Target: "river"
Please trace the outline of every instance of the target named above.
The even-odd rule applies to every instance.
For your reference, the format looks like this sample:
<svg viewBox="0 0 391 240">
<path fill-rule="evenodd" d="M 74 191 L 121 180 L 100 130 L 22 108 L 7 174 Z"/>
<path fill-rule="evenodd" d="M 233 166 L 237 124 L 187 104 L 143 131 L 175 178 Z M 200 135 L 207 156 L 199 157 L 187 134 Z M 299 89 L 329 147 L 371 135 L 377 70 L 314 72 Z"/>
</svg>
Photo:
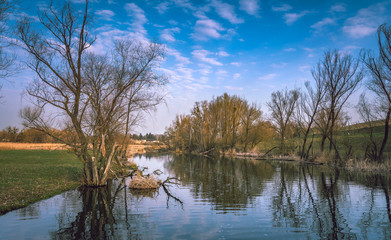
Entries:
<svg viewBox="0 0 391 240">
<path fill-rule="evenodd" d="M 163 180 L 169 176 L 181 179 L 180 184 L 169 187 L 169 191 L 175 198 L 171 197 L 161 188 L 155 192 L 145 192 L 133 191 L 126 187 L 130 179 L 110 182 L 105 188 L 93 189 L 75 189 L 0 216 L 0 239 L 387 239 L 391 238 L 390 175 L 376 175 L 332 169 L 321 166 L 275 161 L 263 161 L 221 158 L 214 159 L 197 156 L 141 155 L 133 159 L 141 166 L 149 167 L 144 172 L 152 172 L 158 168 L 164 173 L 158 177 Z"/>
</svg>

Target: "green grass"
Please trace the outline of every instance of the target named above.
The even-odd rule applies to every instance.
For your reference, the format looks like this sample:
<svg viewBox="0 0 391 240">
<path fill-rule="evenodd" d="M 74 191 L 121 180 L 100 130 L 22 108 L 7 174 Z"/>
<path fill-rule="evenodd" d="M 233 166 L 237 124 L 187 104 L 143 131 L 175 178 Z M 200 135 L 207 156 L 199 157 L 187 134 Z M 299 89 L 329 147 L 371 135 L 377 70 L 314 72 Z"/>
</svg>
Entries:
<svg viewBox="0 0 391 240">
<path fill-rule="evenodd" d="M 342 130 L 335 132 L 335 140 L 339 151 L 343 160 L 346 161 L 350 159 L 361 160 L 365 160 L 365 151 L 370 141 L 370 130 L 366 124 L 356 124 L 345 128 Z M 290 155 L 298 155 L 302 142 L 302 138 L 296 137 L 286 141 L 286 149 Z M 377 143 L 379 149 L 384 135 L 384 127 L 382 122 L 374 122 L 373 134 L 374 138 Z M 279 139 L 274 139 L 266 142 L 262 142 L 257 146 L 259 151 L 265 152 L 275 146 L 279 146 Z M 321 155 L 320 147 L 321 143 L 321 136 L 317 133 L 314 137 L 313 150 L 315 157 Z M 390 161 L 391 159 L 391 132 L 385 149 L 384 156 L 385 160 Z M 327 154 L 329 147 L 329 141 L 326 139 L 325 146 L 325 153 Z M 281 154 L 280 149 L 276 149 L 271 152 L 271 154 L 277 155 Z M 313 136 L 310 135 L 307 142 L 307 148 Z M 350 147 L 351 147 L 350 155 L 348 155 Z"/>
<path fill-rule="evenodd" d="M 80 180 L 82 172 L 82 163 L 76 159 L 74 155 L 65 151 L 33 150 L 5 150 L 0 152 L 0 214 L 3 214 L 11 210 L 26 206 L 37 201 L 51 197 L 67 190 L 73 189 L 80 185 Z"/>
</svg>

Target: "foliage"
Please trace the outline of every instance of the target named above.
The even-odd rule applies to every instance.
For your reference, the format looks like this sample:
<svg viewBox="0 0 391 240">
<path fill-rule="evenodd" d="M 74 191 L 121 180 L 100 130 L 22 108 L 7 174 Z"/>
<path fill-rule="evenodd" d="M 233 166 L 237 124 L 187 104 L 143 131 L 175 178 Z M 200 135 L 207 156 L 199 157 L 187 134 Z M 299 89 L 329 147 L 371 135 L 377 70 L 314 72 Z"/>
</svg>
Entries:
<svg viewBox="0 0 391 240">
<path fill-rule="evenodd" d="M 166 130 L 165 137 L 168 144 L 171 148 L 183 151 L 190 152 L 208 153 L 213 151 L 216 152 L 229 150 L 231 151 L 235 150 L 246 151 L 255 147 L 260 141 L 265 140 L 265 137 L 270 137 L 270 125 L 266 122 L 262 121 L 262 113 L 259 107 L 254 104 L 249 104 L 246 100 L 236 96 L 231 96 L 226 93 L 221 96 L 214 98 L 209 102 L 205 101 L 196 103 L 189 115 L 178 115 L 171 126 Z"/>
</svg>

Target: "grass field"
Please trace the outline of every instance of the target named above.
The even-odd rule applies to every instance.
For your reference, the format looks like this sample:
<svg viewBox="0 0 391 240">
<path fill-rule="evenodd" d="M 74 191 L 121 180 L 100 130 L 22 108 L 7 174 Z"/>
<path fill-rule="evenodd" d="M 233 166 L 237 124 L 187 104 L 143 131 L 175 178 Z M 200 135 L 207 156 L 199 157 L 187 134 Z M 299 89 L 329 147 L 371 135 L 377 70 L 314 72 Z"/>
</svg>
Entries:
<svg viewBox="0 0 391 240">
<path fill-rule="evenodd" d="M 25 206 L 40 200 L 45 199 L 70 189 L 73 189 L 80 185 L 80 180 L 82 172 L 82 163 L 78 161 L 74 155 L 66 151 L 30 150 L 2 150 L 0 153 L 0 215 L 11 210 Z"/>
<path fill-rule="evenodd" d="M 365 152 L 367 147 L 370 143 L 370 129 L 364 124 L 358 124 L 347 127 L 335 133 L 335 141 L 343 162 L 361 162 L 357 165 L 369 166 L 371 160 L 366 159 Z M 286 147 L 289 155 L 296 156 L 300 154 L 299 152 L 301 148 L 302 140 L 299 136 L 286 141 Z M 325 160 L 320 151 L 321 139 L 321 135 L 315 134 L 313 141 L 312 150 L 310 153 L 311 157 L 317 158 L 317 161 L 324 162 Z M 379 150 L 384 134 L 384 127 L 380 121 L 373 129 L 373 135 Z M 270 149 L 279 145 L 279 139 L 275 139 L 267 142 L 261 142 L 257 147 L 260 152 L 265 152 Z M 391 164 L 391 133 L 390 135 L 385 150 L 384 155 L 385 163 L 389 165 Z M 329 147 L 329 141 L 326 140 L 325 145 L 325 153 L 323 156 L 327 155 Z M 277 155 L 281 154 L 279 149 L 277 148 L 270 153 L 273 155 Z M 307 141 L 307 147 L 312 138 L 312 134 Z"/>
</svg>

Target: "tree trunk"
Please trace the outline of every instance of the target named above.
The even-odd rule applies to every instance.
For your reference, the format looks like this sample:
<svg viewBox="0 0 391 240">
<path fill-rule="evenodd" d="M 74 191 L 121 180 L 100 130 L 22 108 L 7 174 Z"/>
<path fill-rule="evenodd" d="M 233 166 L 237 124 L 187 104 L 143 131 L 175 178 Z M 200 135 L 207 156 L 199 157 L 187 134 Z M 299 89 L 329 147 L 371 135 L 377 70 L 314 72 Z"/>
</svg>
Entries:
<svg viewBox="0 0 391 240">
<path fill-rule="evenodd" d="M 391 112 L 391 106 L 388 110 L 385 121 L 384 134 L 384 135 L 381 147 L 379 152 L 378 159 L 379 163 L 381 161 L 383 161 L 383 155 L 385 147 L 387 143 L 389 132 L 389 123 Z"/>
</svg>

